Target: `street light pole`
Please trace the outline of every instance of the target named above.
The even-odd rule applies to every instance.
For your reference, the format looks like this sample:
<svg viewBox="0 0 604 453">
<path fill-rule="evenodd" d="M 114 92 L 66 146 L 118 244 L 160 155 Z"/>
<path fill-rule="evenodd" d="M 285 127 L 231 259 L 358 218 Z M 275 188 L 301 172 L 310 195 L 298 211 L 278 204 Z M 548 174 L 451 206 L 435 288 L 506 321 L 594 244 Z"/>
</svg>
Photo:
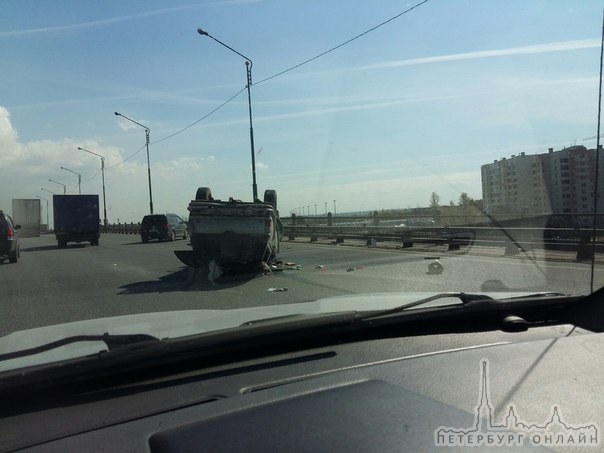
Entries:
<svg viewBox="0 0 604 453">
<path fill-rule="evenodd" d="M 251 71 L 253 63 L 251 59 L 224 43 L 212 36 L 206 31 L 198 27 L 197 31 L 200 35 L 209 37 L 218 43 L 245 59 L 247 82 L 248 106 L 249 114 L 250 136 L 251 157 L 252 167 L 252 174 L 253 182 L 252 186 L 253 192 L 253 201 L 258 201 L 258 193 L 256 180 L 255 157 L 254 136 L 253 132 L 252 111 L 251 95 L 252 75 Z"/>
<path fill-rule="evenodd" d="M 81 174 L 74 171 L 61 166 L 60 168 L 64 170 L 68 171 L 77 175 L 78 177 L 78 188 L 80 196 L 81 194 Z"/>
<path fill-rule="evenodd" d="M 78 150 L 84 151 L 96 156 L 100 157 L 101 161 L 102 183 L 103 198 L 104 218 L 104 226 L 107 227 L 108 225 L 107 217 L 106 202 L 105 184 L 104 171 L 104 163 L 105 159 L 104 156 L 102 156 L 98 154 L 78 146 Z"/>
<path fill-rule="evenodd" d="M 53 195 L 55 195 L 55 193 L 51 191 L 44 188 L 41 188 L 41 190 L 45 191 Z"/>
<path fill-rule="evenodd" d="M 57 181 L 50 179 L 48 180 L 51 182 L 53 182 L 62 186 L 63 186 L 64 196 L 66 193 L 66 185 Z M 44 188 L 43 190 L 45 190 Z"/>
<path fill-rule="evenodd" d="M 148 178 L 149 193 L 150 207 L 150 214 L 153 214 L 152 186 L 151 181 L 150 156 L 149 158 L 150 129 L 148 127 L 130 118 L 118 112 L 114 112 L 115 116 L 120 116 L 133 123 L 144 128 L 146 135 L 146 150 L 147 156 Z"/>
</svg>

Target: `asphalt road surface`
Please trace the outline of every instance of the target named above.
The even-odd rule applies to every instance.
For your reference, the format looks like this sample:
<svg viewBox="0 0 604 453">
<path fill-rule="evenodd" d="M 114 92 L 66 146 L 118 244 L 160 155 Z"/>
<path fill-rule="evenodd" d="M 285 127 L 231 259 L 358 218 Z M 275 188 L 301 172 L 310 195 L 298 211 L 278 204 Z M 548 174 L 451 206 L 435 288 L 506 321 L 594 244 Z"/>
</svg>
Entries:
<svg viewBox="0 0 604 453">
<path fill-rule="evenodd" d="M 53 235 L 47 235 L 37 238 L 23 238 L 21 242 L 21 260 L 16 264 L 0 263 L 0 336 L 18 330 L 78 320 L 145 312 L 197 309 L 228 309 L 311 301 L 326 297 L 360 293 L 394 292 L 489 291 L 507 289 L 527 291 L 557 291 L 565 293 L 588 293 L 590 278 L 590 264 L 559 260 L 546 260 L 533 254 L 505 257 L 502 250 L 463 249 L 458 253 L 447 252 L 445 248 L 429 250 L 405 249 L 310 243 L 306 241 L 282 242 L 279 260 L 292 264 L 270 274 L 228 272 L 212 282 L 207 278 L 207 270 L 201 271 L 186 267 L 174 255 L 173 250 L 191 250 L 187 240 L 143 244 L 137 235 L 102 235 L 98 247 L 70 243 L 67 249 L 58 249 Z M 438 255 L 444 271 L 440 274 L 429 274 L 428 267 Z M 596 288 L 604 284 L 604 272 L 596 269 Z"/>
</svg>

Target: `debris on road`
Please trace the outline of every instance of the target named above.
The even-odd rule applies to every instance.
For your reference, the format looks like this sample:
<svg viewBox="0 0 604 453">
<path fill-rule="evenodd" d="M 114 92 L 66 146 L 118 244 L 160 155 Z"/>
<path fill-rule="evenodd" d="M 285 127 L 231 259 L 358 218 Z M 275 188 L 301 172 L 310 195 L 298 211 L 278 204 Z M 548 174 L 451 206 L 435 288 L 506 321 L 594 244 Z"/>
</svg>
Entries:
<svg viewBox="0 0 604 453">
<path fill-rule="evenodd" d="M 267 263 L 263 261 L 262 264 L 262 270 L 264 275 L 270 274 L 272 272 L 271 268 Z"/>
<path fill-rule="evenodd" d="M 426 260 L 434 260 L 433 262 L 428 265 L 428 270 L 427 274 L 432 275 L 437 275 L 442 274 L 444 270 L 444 266 L 440 263 L 440 257 L 425 257 Z"/>
<path fill-rule="evenodd" d="M 273 272 L 280 272 L 284 270 L 283 266 L 283 262 L 279 260 L 274 260 L 269 263 L 268 263 L 264 261 L 262 263 L 262 269 L 263 275 L 271 274 Z"/>
<path fill-rule="evenodd" d="M 283 287 L 279 288 L 269 288 L 268 287 L 267 292 L 284 292 L 288 291 L 288 288 L 286 287 Z"/>
</svg>

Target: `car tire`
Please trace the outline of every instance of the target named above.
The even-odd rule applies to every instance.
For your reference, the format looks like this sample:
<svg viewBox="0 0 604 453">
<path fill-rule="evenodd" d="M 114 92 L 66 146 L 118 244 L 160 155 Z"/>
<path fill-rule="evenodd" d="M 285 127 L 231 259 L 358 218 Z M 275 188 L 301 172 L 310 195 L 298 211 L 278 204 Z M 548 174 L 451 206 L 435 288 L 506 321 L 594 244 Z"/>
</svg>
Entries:
<svg viewBox="0 0 604 453">
<path fill-rule="evenodd" d="M 186 240 L 188 236 L 188 235 L 186 228 L 183 234 L 182 238 Z"/>
<path fill-rule="evenodd" d="M 272 205 L 275 210 L 277 209 L 277 194 L 275 190 L 265 190 L 264 195 L 264 203 L 268 203 Z"/>
<path fill-rule="evenodd" d="M 206 187 L 199 187 L 196 193 L 195 200 L 206 201 L 213 200 L 210 188 Z"/>
<path fill-rule="evenodd" d="M 147 237 L 143 236 L 141 238 L 143 243 L 148 243 L 149 239 Z"/>
<path fill-rule="evenodd" d="M 172 230 L 170 236 L 169 240 L 171 241 L 175 241 L 176 237 L 176 235 L 175 230 Z"/>
<path fill-rule="evenodd" d="M 17 263 L 18 261 L 18 253 L 16 249 L 15 251 L 9 254 L 9 262 L 12 263 Z"/>
</svg>

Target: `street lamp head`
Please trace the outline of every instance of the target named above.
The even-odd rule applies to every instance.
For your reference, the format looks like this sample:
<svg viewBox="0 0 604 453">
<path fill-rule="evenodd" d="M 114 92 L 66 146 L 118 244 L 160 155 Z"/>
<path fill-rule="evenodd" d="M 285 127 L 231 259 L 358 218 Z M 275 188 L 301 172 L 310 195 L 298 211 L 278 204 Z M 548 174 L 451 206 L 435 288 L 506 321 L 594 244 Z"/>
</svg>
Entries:
<svg viewBox="0 0 604 453">
<path fill-rule="evenodd" d="M 209 36 L 209 33 L 201 28 L 198 28 L 197 31 L 200 35 L 205 36 Z"/>
<path fill-rule="evenodd" d="M 129 117 L 118 112 L 114 112 L 115 116 L 119 116 L 133 123 L 146 129 L 147 133 L 150 132 L 150 129 L 146 126 L 145 125 L 138 122 Z"/>
</svg>

